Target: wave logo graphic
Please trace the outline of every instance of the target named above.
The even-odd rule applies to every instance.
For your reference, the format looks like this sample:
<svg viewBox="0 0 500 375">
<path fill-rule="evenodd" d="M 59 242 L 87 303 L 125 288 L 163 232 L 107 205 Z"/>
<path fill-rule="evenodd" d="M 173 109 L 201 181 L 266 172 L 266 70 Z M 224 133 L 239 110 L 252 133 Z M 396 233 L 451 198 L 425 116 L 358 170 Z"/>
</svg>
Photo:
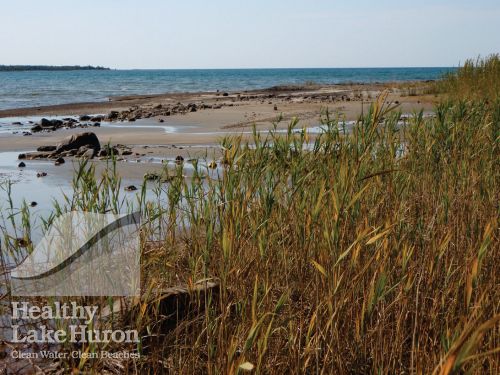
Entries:
<svg viewBox="0 0 500 375">
<path fill-rule="evenodd" d="M 138 296 L 140 292 L 140 245 L 139 240 L 140 216 L 139 212 L 124 215 L 100 214 L 86 212 L 72 211 L 56 218 L 43 238 L 36 246 L 33 252 L 18 266 L 10 271 L 11 295 L 16 296 Z"/>
</svg>

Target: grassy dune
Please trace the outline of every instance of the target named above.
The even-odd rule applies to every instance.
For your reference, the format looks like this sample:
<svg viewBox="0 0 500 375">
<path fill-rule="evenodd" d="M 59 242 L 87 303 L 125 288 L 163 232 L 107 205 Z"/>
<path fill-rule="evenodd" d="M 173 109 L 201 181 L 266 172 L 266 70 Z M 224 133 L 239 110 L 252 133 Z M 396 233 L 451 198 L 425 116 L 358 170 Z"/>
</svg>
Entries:
<svg viewBox="0 0 500 375">
<path fill-rule="evenodd" d="M 148 238 L 148 230 L 161 232 L 160 241 L 144 241 L 143 302 L 160 289 L 179 284 L 193 285 L 197 280 L 210 279 L 219 285 L 219 292 L 203 294 L 195 304 L 206 306 L 165 331 L 158 328 L 162 318 L 154 302 L 133 310 L 127 321 L 154 336 L 154 344 L 146 340 L 138 348 L 145 353 L 140 360 L 115 362 L 107 360 L 69 361 L 64 366 L 98 372 L 201 373 L 342 373 L 497 374 L 500 370 L 499 200 L 500 196 L 500 67 L 498 55 L 469 63 L 439 83 L 442 100 L 431 119 L 418 112 L 401 127 L 399 109 L 388 107 L 383 95 L 348 135 L 338 130 L 338 119 L 323 115 L 326 131 L 315 138 L 300 130 L 300 123 L 292 120 L 288 133 L 255 134 L 250 143 L 234 137 L 223 140 L 225 166 L 219 180 L 200 177 L 184 179 L 180 170 L 157 194 L 168 198 L 169 206 L 140 202 L 146 219 L 166 223 L 159 228 L 151 223 L 145 226 L 144 238 Z M 118 210 L 119 182 L 112 172 L 99 183 L 85 165 L 75 181 L 76 197 L 66 205 L 90 210 Z"/>
</svg>

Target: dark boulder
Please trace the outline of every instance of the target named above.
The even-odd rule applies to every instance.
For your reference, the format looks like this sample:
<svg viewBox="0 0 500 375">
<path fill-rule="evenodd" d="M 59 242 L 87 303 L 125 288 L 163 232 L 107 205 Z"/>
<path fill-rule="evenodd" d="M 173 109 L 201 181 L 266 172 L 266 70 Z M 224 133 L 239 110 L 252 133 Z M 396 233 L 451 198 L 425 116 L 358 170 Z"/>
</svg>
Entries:
<svg viewBox="0 0 500 375">
<path fill-rule="evenodd" d="M 55 161 L 55 165 L 57 166 L 65 163 L 65 160 L 61 157 L 57 158 Z"/>
<path fill-rule="evenodd" d="M 24 162 L 20 162 L 18 165 L 19 168 L 23 168 L 27 166 L 26 165 Z"/>
<path fill-rule="evenodd" d="M 86 115 L 81 115 L 79 118 L 80 121 L 88 121 L 92 118 L 90 116 Z"/>
<path fill-rule="evenodd" d="M 31 131 L 35 133 L 35 132 L 39 132 L 43 130 L 42 126 L 40 125 L 36 125 L 32 127 L 31 130 Z"/>
<path fill-rule="evenodd" d="M 40 122 L 40 125 L 45 128 L 46 127 L 52 127 L 53 125 L 51 121 L 45 118 L 42 118 Z"/>
<path fill-rule="evenodd" d="M 90 132 L 81 133 L 72 135 L 64 139 L 57 145 L 56 152 L 59 154 L 65 151 L 72 150 L 77 150 L 81 148 L 79 147 L 86 146 L 89 148 L 93 149 L 97 152 L 101 149 L 99 141 L 95 133 Z"/>
</svg>

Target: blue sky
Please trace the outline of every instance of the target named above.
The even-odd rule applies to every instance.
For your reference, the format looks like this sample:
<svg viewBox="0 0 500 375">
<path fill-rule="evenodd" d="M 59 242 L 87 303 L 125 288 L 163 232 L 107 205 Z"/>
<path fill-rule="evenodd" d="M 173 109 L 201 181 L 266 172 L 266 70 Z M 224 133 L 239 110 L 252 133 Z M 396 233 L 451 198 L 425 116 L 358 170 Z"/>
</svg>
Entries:
<svg viewBox="0 0 500 375">
<path fill-rule="evenodd" d="M 210 68 L 281 67 L 368 67 L 391 66 L 456 66 L 467 58 L 500 52 L 500 0 L 465 1 L 461 0 L 410 1 L 402 0 L 355 1 L 321 0 L 252 0 L 248 1 L 226 0 L 34 0 L 0 0 L 0 64 L 104 65 L 116 68 Z"/>
</svg>

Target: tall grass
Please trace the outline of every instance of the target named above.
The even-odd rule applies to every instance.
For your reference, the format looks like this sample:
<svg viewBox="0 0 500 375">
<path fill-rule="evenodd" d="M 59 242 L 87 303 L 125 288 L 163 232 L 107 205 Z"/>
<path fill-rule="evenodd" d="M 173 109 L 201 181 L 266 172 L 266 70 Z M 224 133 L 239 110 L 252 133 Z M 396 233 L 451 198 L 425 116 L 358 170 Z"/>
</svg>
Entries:
<svg viewBox="0 0 500 375">
<path fill-rule="evenodd" d="M 495 373 L 499 370 L 498 350 L 499 288 L 496 268 L 499 259 L 498 230 L 499 167 L 498 141 L 491 132 L 491 113 L 486 106 L 458 102 L 439 105 L 436 118 L 426 119 L 417 114 L 405 128 L 398 127 L 399 113 L 388 112 L 380 105 L 375 105 L 348 136 L 340 133 L 335 120 L 324 119 L 328 131 L 313 140 L 304 132 L 294 133 L 295 121 L 286 135 L 271 133 L 267 138 L 257 133 L 248 144 L 237 137 L 225 139 L 227 167 L 221 180 L 213 182 L 204 196 L 190 195 L 194 187 L 184 186 L 189 205 L 190 227 L 172 242 L 167 241 L 166 248 L 177 249 L 177 271 L 187 282 L 208 277 L 220 280 L 221 294 L 203 318 L 194 320 L 171 333 L 166 333 L 160 349 L 163 357 L 171 359 L 172 370 L 188 373 L 235 373 L 251 364 L 260 373 L 346 373 L 447 372 L 463 369 L 478 373 Z M 182 272 L 183 265 L 189 265 L 187 274 Z"/>
<path fill-rule="evenodd" d="M 77 368 L 98 373 L 104 371 L 135 373 L 285 373 L 396 373 L 439 374 L 460 373 L 495 374 L 500 371 L 500 294 L 498 270 L 500 255 L 499 237 L 500 159 L 499 148 L 500 110 L 498 106 L 498 75 L 484 90 L 497 96 L 480 96 L 468 78 L 492 71 L 481 64 L 463 68 L 446 84 L 460 86 L 460 98 L 452 95 L 436 107 L 436 116 L 428 118 L 417 112 L 403 127 L 399 121 L 401 113 L 384 105 L 385 97 L 380 98 L 350 132 L 343 132 L 337 119 L 323 114 L 324 133 L 313 137 L 294 119 L 286 132 L 256 133 L 251 140 L 236 136 L 225 138 L 219 178 L 207 178 L 206 168 L 197 164 L 193 177 L 185 180 L 180 167 L 162 193 L 168 198 L 168 205 L 139 202 L 151 222 L 160 217 L 166 220 L 160 241 L 143 241 L 143 295 L 140 306 L 132 311 L 126 322 L 148 333 L 139 347 L 142 359 L 112 363 L 100 360 L 64 364 L 68 369 Z M 190 286 L 208 278 L 219 283 L 219 293 L 200 297 L 205 308 L 167 328 L 160 321 L 170 319 L 159 311 L 151 296 L 170 286 L 181 284 Z M 113 192 L 118 184 L 109 182 L 106 190 L 88 179 L 84 192 L 73 205 L 91 201 L 98 211 L 114 207 L 119 195 L 99 197 L 103 191 Z"/>
<path fill-rule="evenodd" d="M 478 99 L 493 100 L 498 99 L 500 92 L 500 54 L 493 54 L 485 58 L 469 59 L 455 72 L 450 73 L 444 77 L 445 78 L 438 83 L 439 91 L 444 92 L 454 99 Z"/>
</svg>

